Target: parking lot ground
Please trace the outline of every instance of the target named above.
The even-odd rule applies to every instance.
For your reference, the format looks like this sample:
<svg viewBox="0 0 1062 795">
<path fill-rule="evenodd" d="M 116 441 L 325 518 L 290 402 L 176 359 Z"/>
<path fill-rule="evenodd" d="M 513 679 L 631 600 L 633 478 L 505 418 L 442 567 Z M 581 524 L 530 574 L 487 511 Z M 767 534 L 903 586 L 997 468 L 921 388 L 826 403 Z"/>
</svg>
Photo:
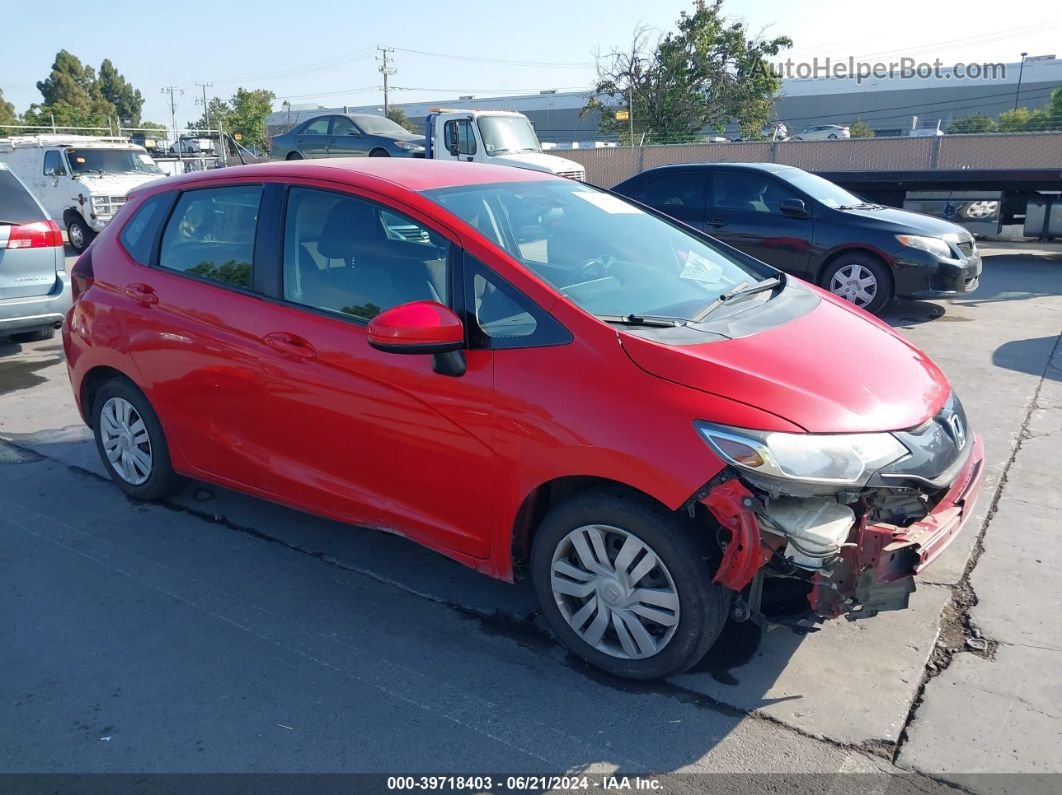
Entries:
<svg viewBox="0 0 1062 795">
<path fill-rule="evenodd" d="M 1057 753 L 1047 752 L 1060 736 L 1058 609 L 1041 601 L 1058 590 L 1062 477 L 1049 450 L 1062 417 L 1057 349 L 1062 323 L 1062 254 L 985 246 L 985 272 L 979 292 L 958 300 L 898 303 L 886 318 L 940 363 L 962 398 L 971 423 L 987 442 L 988 480 L 974 519 L 945 555 L 922 577 L 910 609 L 857 622 L 830 622 L 807 634 L 779 624 L 751 636 L 740 624 L 698 669 L 665 685 L 636 685 L 607 679 L 568 657 L 541 628 L 530 588 L 493 582 L 396 537 L 330 523 L 203 484 L 193 484 L 167 506 L 132 504 L 105 480 L 90 437 L 73 407 L 58 340 L 18 346 L 0 342 L 0 438 L 12 443 L 0 449 L 0 533 L 5 550 L 0 598 L 15 608 L 8 641 L 0 645 L 0 700 L 19 730 L 0 739 L 0 770 L 410 770 L 557 769 L 817 771 L 903 769 L 944 776 L 973 771 L 1062 772 Z M 978 632 L 991 641 L 986 655 L 966 645 Z"/>
</svg>

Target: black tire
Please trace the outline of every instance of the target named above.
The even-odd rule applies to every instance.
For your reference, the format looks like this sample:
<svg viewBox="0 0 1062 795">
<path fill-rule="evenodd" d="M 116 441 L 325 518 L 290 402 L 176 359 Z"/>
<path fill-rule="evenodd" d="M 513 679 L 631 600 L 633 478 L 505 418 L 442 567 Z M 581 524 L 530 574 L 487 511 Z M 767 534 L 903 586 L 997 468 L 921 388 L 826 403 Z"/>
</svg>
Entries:
<svg viewBox="0 0 1062 795">
<path fill-rule="evenodd" d="M 292 152 L 287 155 L 286 160 L 301 160 L 305 158 L 301 153 L 297 152 Z"/>
<path fill-rule="evenodd" d="M 373 149 L 368 156 L 373 157 L 390 157 L 390 153 L 383 149 Z"/>
<path fill-rule="evenodd" d="M 832 133 L 828 135 L 828 139 L 831 140 L 836 140 L 838 136 Z"/>
<path fill-rule="evenodd" d="M 96 234 L 87 224 L 81 216 L 71 212 L 67 226 L 67 237 L 71 246 L 76 252 L 81 253 L 90 245 Z"/>
<path fill-rule="evenodd" d="M 33 342 L 51 340 L 55 335 L 55 330 L 52 326 L 31 331 L 17 333 L 11 335 L 11 339 L 16 342 Z"/>
<path fill-rule="evenodd" d="M 862 252 L 842 252 L 827 265 L 822 274 L 820 285 L 825 289 L 859 306 L 872 314 L 879 315 L 894 297 L 894 283 L 891 273 L 885 263 L 873 255 Z M 864 304 L 844 293 L 847 288 L 833 285 L 834 278 L 843 270 L 851 267 L 860 267 L 873 274 L 876 284 L 872 298 Z"/>
<path fill-rule="evenodd" d="M 617 488 L 601 488 L 581 492 L 551 509 L 543 519 L 534 538 L 531 560 L 531 575 L 542 610 L 553 631 L 572 652 L 590 664 L 616 676 L 639 680 L 661 679 L 682 673 L 698 663 L 717 639 L 727 620 L 730 597 L 729 590 L 711 582 L 714 566 L 708 544 L 687 521 L 646 497 Z M 642 658 L 621 657 L 598 649 L 579 636 L 562 613 L 551 585 L 554 553 L 571 531 L 589 525 L 607 525 L 633 536 L 649 548 L 665 566 L 678 598 L 678 621 L 670 638 L 657 653 Z M 611 624 L 605 633 L 616 633 Z"/>
<path fill-rule="evenodd" d="M 157 416 L 147 399 L 138 388 L 124 378 L 114 378 L 103 385 L 97 393 L 93 404 L 91 418 L 98 451 L 105 468 L 116 484 L 129 496 L 141 500 L 160 500 L 178 491 L 183 484 L 183 480 L 172 468 L 165 436 Z M 146 427 L 152 464 L 150 474 L 144 482 L 137 484 L 131 483 L 122 476 L 111 462 L 104 447 L 102 414 L 106 405 L 114 397 L 130 403 Z"/>
</svg>

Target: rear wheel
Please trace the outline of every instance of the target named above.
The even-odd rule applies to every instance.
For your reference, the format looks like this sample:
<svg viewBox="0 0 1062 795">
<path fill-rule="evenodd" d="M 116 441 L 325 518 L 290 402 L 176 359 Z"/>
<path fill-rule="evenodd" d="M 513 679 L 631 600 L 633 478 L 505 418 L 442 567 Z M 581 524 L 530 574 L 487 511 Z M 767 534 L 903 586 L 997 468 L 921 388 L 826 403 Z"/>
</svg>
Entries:
<svg viewBox="0 0 1062 795">
<path fill-rule="evenodd" d="M 104 385 L 97 394 L 93 403 L 92 418 L 97 448 L 104 465 L 113 480 L 129 496 L 144 500 L 159 500 L 180 489 L 181 479 L 172 469 L 166 440 L 158 418 L 145 396 L 126 379 L 113 379 Z"/>
<path fill-rule="evenodd" d="M 304 159 L 303 155 L 298 152 L 292 152 L 287 155 L 286 160 L 300 160 Z"/>
<path fill-rule="evenodd" d="M 543 612 L 552 629 L 570 650 L 587 662 L 614 675 L 635 679 L 658 679 L 682 673 L 700 661 L 717 638 L 727 618 L 729 591 L 711 582 L 712 568 L 707 548 L 684 520 L 643 496 L 615 489 L 585 491 L 550 510 L 537 531 L 532 550 L 532 578 Z"/>
<path fill-rule="evenodd" d="M 841 254 L 829 264 L 823 274 L 821 285 L 832 293 L 874 314 L 879 314 L 893 297 L 893 283 L 891 275 L 887 267 L 882 261 L 871 255 L 859 252 L 852 252 Z"/>
<path fill-rule="evenodd" d="M 79 253 L 84 251 L 94 238 L 95 234 L 88 226 L 80 215 L 72 214 L 67 225 L 67 233 L 69 244 Z"/>
</svg>

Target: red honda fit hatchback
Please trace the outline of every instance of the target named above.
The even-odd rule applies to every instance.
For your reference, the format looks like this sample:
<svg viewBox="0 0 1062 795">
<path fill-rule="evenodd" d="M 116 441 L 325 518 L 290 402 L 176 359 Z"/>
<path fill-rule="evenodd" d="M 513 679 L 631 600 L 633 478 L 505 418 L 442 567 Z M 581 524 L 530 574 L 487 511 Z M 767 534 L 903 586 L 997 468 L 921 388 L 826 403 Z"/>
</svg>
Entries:
<svg viewBox="0 0 1062 795">
<path fill-rule="evenodd" d="M 560 639 L 585 660 L 619 676 L 664 678 L 697 664 L 729 619 L 755 617 L 765 577 L 802 578 L 819 616 L 858 616 L 906 606 L 914 575 L 943 551 L 969 515 L 983 478 L 983 448 L 940 369 L 903 338 L 862 311 L 654 212 L 575 181 L 503 167 L 415 160 L 296 161 L 229 169 L 160 181 L 139 190 L 73 268 L 75 302 L 63 330 L 73 392 L 113 480 L 133 498 L 161 499 L 190 476 L 352 524 L 392 530 L 492 576 L 507 579 L 528 569 L 546 617 Z"/>
</svg>

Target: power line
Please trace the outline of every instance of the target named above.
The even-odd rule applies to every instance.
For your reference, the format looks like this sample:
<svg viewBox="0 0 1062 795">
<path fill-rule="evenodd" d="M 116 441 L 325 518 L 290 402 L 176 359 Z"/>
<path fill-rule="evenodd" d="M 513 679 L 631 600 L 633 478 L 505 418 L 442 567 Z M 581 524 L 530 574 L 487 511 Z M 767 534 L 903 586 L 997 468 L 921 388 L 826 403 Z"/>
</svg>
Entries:
<svg viewBox="0 0 1062 795">
<path fill-rule="evenodd" d="M 498 59 L 482 57 L 432 52 L 405 48 L 392 48 L 403 52 L 425 56 L 474 62 L 540 68 L 563 68 L 582 69 L 596 66 L 593 62 L 561 62 L 527 61 L 507 59 Z"/>
<path fill-rule="evenodd" d="M 366 48 L 351 53 L 316 62 L 288 68 L 276 72 L 263 74 L 221 79 L 216 81 L 220 84 L 229 84 L 248 81 L 254 81 L 275 79 L 298 76 L 334 67 L 343 63 L 369 56 L 375 48 Z"/>
</svg>

